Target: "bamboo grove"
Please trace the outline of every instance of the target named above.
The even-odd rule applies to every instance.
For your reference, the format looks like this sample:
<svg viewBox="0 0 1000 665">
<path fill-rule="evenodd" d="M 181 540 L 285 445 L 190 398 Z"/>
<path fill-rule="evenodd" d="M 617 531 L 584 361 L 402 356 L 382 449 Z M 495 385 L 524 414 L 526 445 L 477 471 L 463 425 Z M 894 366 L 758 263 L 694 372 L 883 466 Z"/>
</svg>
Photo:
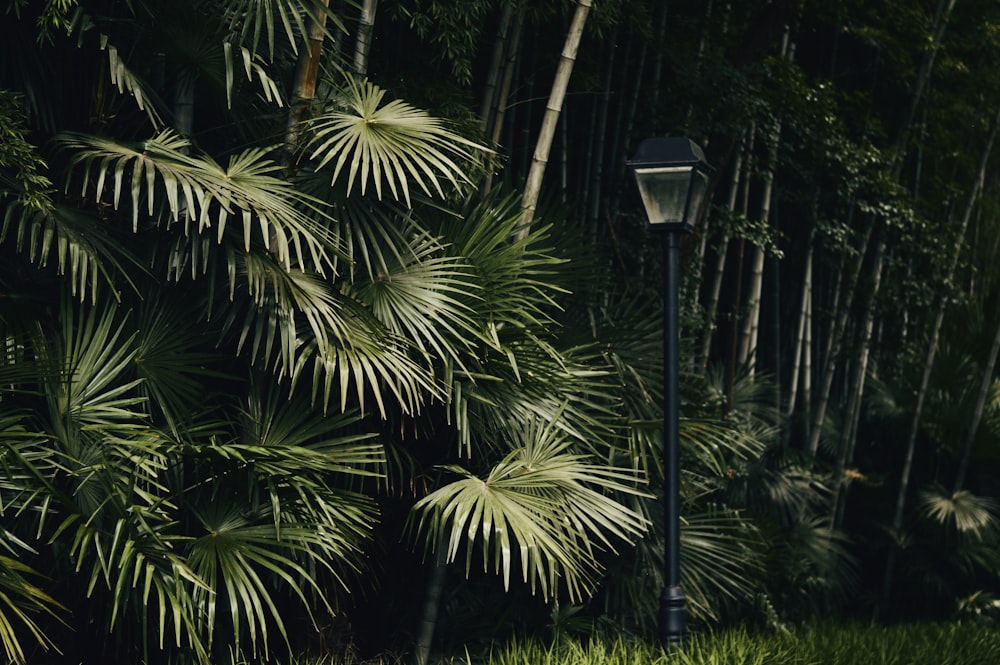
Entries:
<svg viewBox="0 0 1000 665">
<path fill-rule="evenodd" d="M 1000 620 L 1000 382 L 1000 246 L 996 138 L 1000 117 L 1000 6 L 991 0 L 463 0 L 2 0 L 0 16 L 0 642 L 10 662 L 283 663 L 293 654 L 410 655 L 421 665 L 441 654 L 473 652 L 514 633 L 545 637 L 604 626 L 628 635 L 652 634 L 661 580 L 662 287 L 659 245 L 650 238 L 624 162 L 646 136 L 683 135 L 702 145 L 714 168 L 710 206 L 682 246 L 682 574 L 692 629 L 731 625 L 768 629 L 830 616 L 887 622 L 903 619 Z"/>
</svg>

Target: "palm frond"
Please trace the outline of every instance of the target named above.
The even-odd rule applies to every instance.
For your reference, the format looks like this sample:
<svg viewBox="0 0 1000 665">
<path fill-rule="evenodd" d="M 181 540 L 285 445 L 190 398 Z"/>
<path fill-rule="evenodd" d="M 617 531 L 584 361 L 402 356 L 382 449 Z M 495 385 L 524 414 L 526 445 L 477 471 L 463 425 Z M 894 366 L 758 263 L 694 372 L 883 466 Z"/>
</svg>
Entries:
<svg viewBox="0 0 1000 665">
<path fill-rule="evenodd" d="M 276 369 L 281 376 L 291 377 L 293 387 L 304 381 L 311 385 L 312 396 L 327 408 L 335 394 L 339 395 L 340 410 L 345 411 L 353 393 L 364 412 L 367 399 L 374 399 L 383 418 L 387 412 L 387 400 L 391 396 L 406 413 L 415 413 L 427 399 L 441 394 L 442 388 L 434 379 L 429 369 L 412 358 L 415 348 L 411 342 L 385 328 L 363 305 L 314 274 L 295 269 L 285 270 L 268 256 L 230 252 L 230 284 L 235 293 L 237 270 L 243 272 L 253 307 L 230 306 L 223 325 L 238 334 L 238 348 L 249 347 L 250 353 Z M 306 324 L 310 335 L 299 327 Z"/>
<path fill-rule="evenodd" d="M 46 650 L 57 647 L 36 620 L 41 614 L 61 620 L 62 605 L 30 579 L 41 575 L 24 562 L 37 553 L 27 542 L 0 525 L 0 547 L 7 553 L 0 555 L 0 644 L 11 663 L 25 663 L 25 652 L 22 635 L 26 634 L 39 646 Z M 15 514 L 32 506 L 39 478 L 43 476 L 45 437 L 25 429 L 26 414 L 5 410 L 0 416 L 0 439 L 5 443 L 0 452 L 0 485 L 4 498 L 4 510 Z"/>
<path fill-rule="evenodd" d="M 261 87 L 261 91 L 268 102 L 275 102 L 279 107 L 283 105 L 280 87 L 277 82 L 272 79 L 259 56 L 255 55 L 251 50 L 241 46 L 239 50 L 240 57 L 247 80 L 252 82 L 256 79 Z M 232 106 L 232 93 L 234 86 L 234 71 L 233 44 L 227 41 L 223 45 L 223 56 L 225 67 L 225 86 L 227 98 L 227 106 Z"/>
<path fill-rule="evenodd" d="M 130 514 L 97 529 L 91 521 L 76 519 L 72 553 L 83 564 L 93 559 L 89 575 L 90 594 L 102 581 L 111 594 L 112 603 L 108 613 L 109 631 L 140 616 L 146 640 L 162 648 L 172 631 L 175 647 L 190 647 L 202 662 L 206 662 L 208 641 L 204 639 L 198 592 L 207 589 L 204 581 L 195 573 L 179 551 L 186 538 L 170 532 L 173 524 L 154 511 L 142 510 L 137 506 Z"/>
<path fill-rule="evenodd" d="M 59 618 L 58 611 L 63 609 L 59 603 L 39 587 L 29 581 L 27 575 L 38 576 L 39 573 L 15 558 L 0 555 L 0 642 L 9 663 L 19 664 L 27 662 L 25 649 L 18 635 L 24 630 L 43 650 L 57 649 L 57 645 L 45 634 L 44 629 L 35 620 L 34 615 L 43 614 Z"/>
<path fill-rule="evenodd" d="M 412 359 L 407 352 L 409 346 L 406 341 L 389 335 L 361 340 L 353 339 L 348 346 L 335 341 L 323 347 L 316 340 L 305 343 L 297 351 L 296 361 L 290 373 L 294 384 L 311 374 L 313 399 L 327 408 L 335 394 L 339 394 L 340 411 L 346 411 L 353 392 L 363 414 L 369 399 L 374 399 L 380 416 L 384 418 L 389 414 L 387 398 L 391 396 L 404 414 L 416 414 L 426 401 L 443 396 L 443 388 L 423 366 Z"/>
<path fill-rule="evenodd" d="M 555 314 L 560 310 L 556 300 L 566 292 L 556 285 L 556 272 L 564 260 L 557 257 L 546 243 L 548 239 L 548 228 L 544 225 L 533 225 L 528 236 L 517 238 L 520 209 L 519 194 L 497 188 L 484 197 L 469 197 L 461 216 L 441 215 L 434 229 L 446 244 L 449 252 L 468 265 L 482 286 L 466 304 L 475 310 L 479 319 L 486 322 L 485 340 L 500 349 L 498 330 L 508 326 L 542 329 L 556 327 Z"/>
<path fill-rule="evenodd" d="M 189 155 L 190 142 L 167 130 L 137 146 L 129 146 L 102 138 L 66 134 L 57 139 L 63 147 L 73 151 L 72 163 L 83 171 L 81 193 L 99 200 L 108 194 L 115 209 L 119 209 L 124 195 L 130 200 L 133 231 L 138 231 L 140 213 L 144 213 L 155 223 L 165 226 L 180 222 L 185 233 L 203 234 L 213 229 L 217 240 L 221 242 L 231 218 L 241 225 L 244 247 L 248 252 L 252 243 L 257 242 L 274 253 L 288 270 L 293 261 L 300 266 L 310 265 L 320 272 L 331 265 L 332 237 L 321 221 L 325 218 L 319 202 L 307 197 L 277 175 L 281 168 L 268 158 L 266 149 L 251 149 L 231 157 L 228 166 L 223 167 L 207 156 Z"/>
<path fill-rule="evenodd" d="M 980 539 L 987 534 L 1000 528 L 1000 504 L 991 497 L 977 496 L 966 490 L 959 490 L 955 492 L 948 492 L 939 486 L 921 491 L 920 497 L 920 508 L 923 515 L 941 525 L 954 527 L 959 533 L 969 534 Z"/>
<path fill-rule="evenodd" d="M 350 434 L 352 427 L 360 421 L 360 416 L 353 414 L 326 415 L 311 409 L 304 399 L 293 396 L 283 396 L 276 387 L 255 382 L 251 389 L 241 422 L 242 442 L 228 444 L 227 448 L 253 450 L 256 457 L 251 456 L 259 470 L 267 474 L 293 477 L 307 471 L 316 475 L 335 474 L 378 476 L 385 461 L 381 444 L 374 441 L 375 434 L 362 431 Z M 266 457 L 271 457 L 276 466 L 270 467 Z"/>
<path fill-rule="evenodd" d="M 410 527 L 415 535 L 424 535 L 429 548 L 445 547 L 448 562 L 456 559 L 464 544 L 466 552 L 466 571 L 470 569 L 475 546 L 481 548 L 484 569 L 499 574 L 508 589 L 515 557 L 520 563 L 522 581 L 547 597 L 556 593 L 558 583 L 564 584 L 571 599 L 581 599 L 591 592 L 600 565 L 594 555 L 598 549 L 613 548 L 612 537 L 630 542 L 648 528 L 645 519 L 610 496 L 607 492 L 638 493 L 635 475 L 630 471 L 591 462 L 587 457 L 571 453 L 569 441 L 553 422 L 543 426 L 534 420 L 526 424 L 521 444 L 493 467 L 483 479 L 458 466 L 446 467 L 463 478 L 442 487 L 420 500 L 411 512 Z"/>
<path fill-rule="evenodd" d="M 119 94 L 127 94 L 134 99 L 139 109 L 145 112 L 150 122 L 155 128 L 163 127 L 163 121 L 154 105 L 150 99 L 152 95 L 146 82 L 129 67 L 119 53 L 119 49 L 108 41 L 108 36 L 101 34 L 99 40 L 100 49 L 108 51 L 108 68 L 112 85 L 117 87 Z"/>
<path fill-rule="evenodd" d="M 221 11 L 228 18 L 230 31 L 239 34 L 243 43 L 249 43 L 252 54 L 256 56 L 261 49 L 261 40 L 265 41 L 269 59 L 273 60 L 279 29 L 284 36 L 293 52 L 297 52 L 300 41 L 304 44 L 308 41 L 310 25 L 315 21 L 317 17 L 324 14 L 341 32 L 347 32 L 338 15 L 334 12 L 321 0 L 225 0 L 222 7 L 212 7 L 217 11 Z"/>
<path fill-rule="evenodd" d="M 784 611 L 794 613 L 806 610 L 813 613 L 825 611 L 851 599 L 851 592 L 860 585 L 859 563 L 851 551 L 851 543 L 846 534 L 829 526 L 828 518 L 822 515 L 801 518 L 789 526 L 772 533 L 764 533 L 769 545 L 769 565 L 771 569 L 772 591 L 779 597 Z"/>
<path fill-rule="evenodd" d="M 469 436 L 476 434 L 489 440 L 494 433 L 507 431 L 509 436 L 518 437 L 521 422 L 537 419 L 543 422 L 552 422 L 579 445 L 593 454 L 603 457 L 608 456 L 620 434 L 617 430 L 625 424 L 617 411 L 616 386 L 594 347 L 557 349 L 527 329 L 510 327 L 495 339 L 501 344 L 501 353 L 490 351 L 476 368 L 476 374 L 470 375 L 456 370 L 453 382 L 453 411 L 457 424 L 468 427 L 459 431 L 465 446 Z"/>
<path fill-rule="evenodd" d="M 738 512 L 715 507 L 711 507 L 703 512 L 685 515 L 681 531 L 681 581 L 693 615 L 708 618 L 718 619 L 719 597 L 745 601 L 752 597 L 758 588 L 762 577 L 764 561 L 760 536 L 752 522 Z"/>
<path fill-rule="evenodd" d="M 69 277 L 70 292 L 82 299 L 89 295 L 92 302 L 96 302 L 99 284 L 103 283 L 116 290 L 119 278 L 131 282 L 129 271 L 142 268 L 140 262 L 108 234 L 101 220 L 78 208 L 49 202 L 38 206 L 25 205 L 19 202 L 12 202 L 7 205 L 0 231 L 0 242 L 14 234 L 17 251 L 25 253 L 30 261 L 44 267 L 54 258 L 58 273 Z"/>
<path fill-rule="evenodd" d="M 347 166 L 347 194 L 357 185 L 364 196 L 371 180 L 379 199 L 383 199 L 383 186 L 387 186 L 393 198 L 410 204 L 410 182 L 414 183 L 429 197 L 432 189 L 443 198 L 442 179 L 457 188 L 462 182 L 469 182 L 463 166 L 455 161 L 472 161 L 475 152 L 487 149 L 445 128 L 443 121 L 432 117 L 425 112 L 399 100 L 382 103 L 386 91 L 367 81 L 357 83 L 348 77 L 345 90 L 337 101 L 343 110 L 335 109 L 319 115 L 308 126 L 313 136 L 307 145 L 311 150 L 310 159 L 318 160 L 317 170 L 333 163 L 331 182 L 335 183 Z"/>
<path fill-rule="evenodd" d="M 479 325 L 466 301 L 475 298 L 479 287 L 462 259 L 446 256 L 440 243 L 425 232 L 411 228 L 407 234 L 391 225 L 375 223 L 359 229 L 354 237 L 368 249 L 362 256 L 365 280 L 359 275 L 351 289 L 352 293 L 372 311 L 373 315 L 395 333 L 413 341 L 422 352 L 435 354 L 438 360 L 450 359 L 461 365 L 463 352 L 468 352 L 479 333 Z M 365 240 L 356 238 L 365 233 Z"/>
<path fill-rule="evenodd" d="M 161 415 L 172 436 L 179 438 L 186 425 L 193 423 L 195 412 L 203 408 L 209 391 L 205 385 L 208 380 L 225 376 L 218 369 L 220 358 L 204 350 L 209 342 L 196 326 L 192 307 L 183 304 L 184 293 L 179 297 L 172 297 L 166 293 L 154 292 L 146 297 L 139 305 L 135 318 L 137 328 L 135 370 L 140 382 L 138 390 L 148 401 L 150 414 L 158 419 Z"/>
<path fill-rule="evenodd" d="M 75 436 L 75 432 L 87 426 L 101 426 L 128 425 L 145 421 L 144 400 L 134 392 L 141 381 L 131 378 L 136 351 L 135 334 L 114 303 L 104 303 L 94 307 L 80 306 L 79 311 L 64 299 L 60 309 L 60 330 L 58 335 L 50 337 L 41 334 L 35 343 L 35 349 L 49 369 L 45 376 L 50 382 L 45 391 L 49 407 L 50 422 L 56 432 L 70 439 Z"/>
<path fill-rule="evenodd" d="M 206 609 L 202 617 L 210 636 L 220 621 L 219 610 L 224 611 L 237 650 L 244 625 L 249 633 L 254 654 L 267 654 L 270 639 L 269 626 L 275 627 L 287 645 L 288 635 L 276 593 L 277 587 L 288 589 L 308 612 L 310 605 L 306 597 L 307 591 L 316 591 L 315 597 L 332 611 L 317 581 L 315 570 L 329 570 L 333 559 L 327 558 L 329 539 L 323 528 L 305 524 L 275 524 L 267 509 L 249 513 L 245 504 L 239 501 L 230 501 L 220 496 L 197 511 L 204 532 L 190 544 L 188 559 L 192 569 L 207 586 L 195 593 L 199 604 Z M 299 557 L 305 557 L 309 563 L 299 562 Z"/>
</svg>

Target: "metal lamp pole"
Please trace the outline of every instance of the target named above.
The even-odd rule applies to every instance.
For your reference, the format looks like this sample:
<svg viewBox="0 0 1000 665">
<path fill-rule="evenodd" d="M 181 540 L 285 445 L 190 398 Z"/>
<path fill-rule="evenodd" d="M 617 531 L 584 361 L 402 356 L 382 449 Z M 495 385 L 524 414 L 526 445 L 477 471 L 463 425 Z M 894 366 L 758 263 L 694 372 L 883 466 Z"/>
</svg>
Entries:
<svg viewBox="0 0 1000 665">
<path fill-rule="evenodd" d="M 662 460 L 664 472 L 664 587 L 660 598 L 659 639 L 663 648 L 676 648 L 683 640 L 686 632 L 685 613 L 686 600 L 680 582 L 680 475 L 679 428 L 679 250 L 681 230 L 671 229 L 662 231 L 663 257 L 664 261 L 663 280 L 664 313 L 663 328 L 663 344 L 664 407 Z"/>
<path fill-rule="evenodd" d="M 664 586 L 660 599 L 659 638 L 664 650 L 678 648 L 686 635 L 685 612 L 686 601 L 680 582 L 680 491 L 679 402 L 679 249 L 681 236 L 690 231 L 705 199 L 710 170 L 701 148 L 685 137 L 648 138 L 639 145 L 636 156 L 627 163 L 633 171 L 646 212 L 650 230 L 661 237 L 663 252 L 663 297 L 664 301 L 663 344 L 664 408 L 663 412 L 664 526 Z"/>
</svg>

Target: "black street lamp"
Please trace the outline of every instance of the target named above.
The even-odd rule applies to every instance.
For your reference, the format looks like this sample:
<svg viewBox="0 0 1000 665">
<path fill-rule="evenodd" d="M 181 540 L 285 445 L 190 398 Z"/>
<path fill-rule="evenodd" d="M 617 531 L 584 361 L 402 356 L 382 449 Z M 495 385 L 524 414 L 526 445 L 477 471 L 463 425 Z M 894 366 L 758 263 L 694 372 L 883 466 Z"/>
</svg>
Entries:
<svg viewBox="0 0 1000 665">
<path fill-rule="evenodd" d="M 660 643 L 665 648 L 674 648 L 682 642 L 686 633 L 685 618 L 685 598 L 680 583 L 680 533 L 679 378 L 679 252 L 680 236 L 690 231 L 699 214 L 704 201 L 711 170 L 700 147 L 686 137 L 648 138 L 639 145 L 635 156 L 626 163 L 633 170 L 648 219 L 649 228 L 661 236 L 664 260 L 663 296 L 664 300 L 663 351 L 664 393 L 663 448 L 664 482 L 665 582 L 660 601 L 659 632 Z"/>
</svg>

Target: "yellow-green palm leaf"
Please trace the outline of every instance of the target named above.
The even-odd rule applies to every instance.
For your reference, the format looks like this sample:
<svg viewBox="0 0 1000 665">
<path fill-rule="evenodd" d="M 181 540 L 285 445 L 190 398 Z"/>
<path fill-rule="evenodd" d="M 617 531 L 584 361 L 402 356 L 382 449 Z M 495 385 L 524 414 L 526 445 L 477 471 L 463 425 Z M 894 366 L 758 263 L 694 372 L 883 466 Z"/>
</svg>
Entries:
<svg viewBox="0 0 1000 665">
<path fill-rule="evenodd" d="M 317 170 L 331 163 L 334 171 L 330 180 L 334 183 L 346 171 L 348 194 L 357 185 L 364 196 L 371 180 L 379 199 L 383 199 L 383 187 L 387 186 L 393 199 L 410 203 L 410 182 L 414 183 L 428 196 L 432 189 L 443 198 L 442 180 L 456 187 L 469 180 L 462 163 L 473 159 L 476 152 L 486 149 L 447 129 L 441 120 L 398 99 L 383 103 L 385 91 L 367 81 L 361 83 L 349 82 L 338 102 L 342 105 L 317 117 L 311 124 L 310 158 L 318 161 Z"/>
</svg>

